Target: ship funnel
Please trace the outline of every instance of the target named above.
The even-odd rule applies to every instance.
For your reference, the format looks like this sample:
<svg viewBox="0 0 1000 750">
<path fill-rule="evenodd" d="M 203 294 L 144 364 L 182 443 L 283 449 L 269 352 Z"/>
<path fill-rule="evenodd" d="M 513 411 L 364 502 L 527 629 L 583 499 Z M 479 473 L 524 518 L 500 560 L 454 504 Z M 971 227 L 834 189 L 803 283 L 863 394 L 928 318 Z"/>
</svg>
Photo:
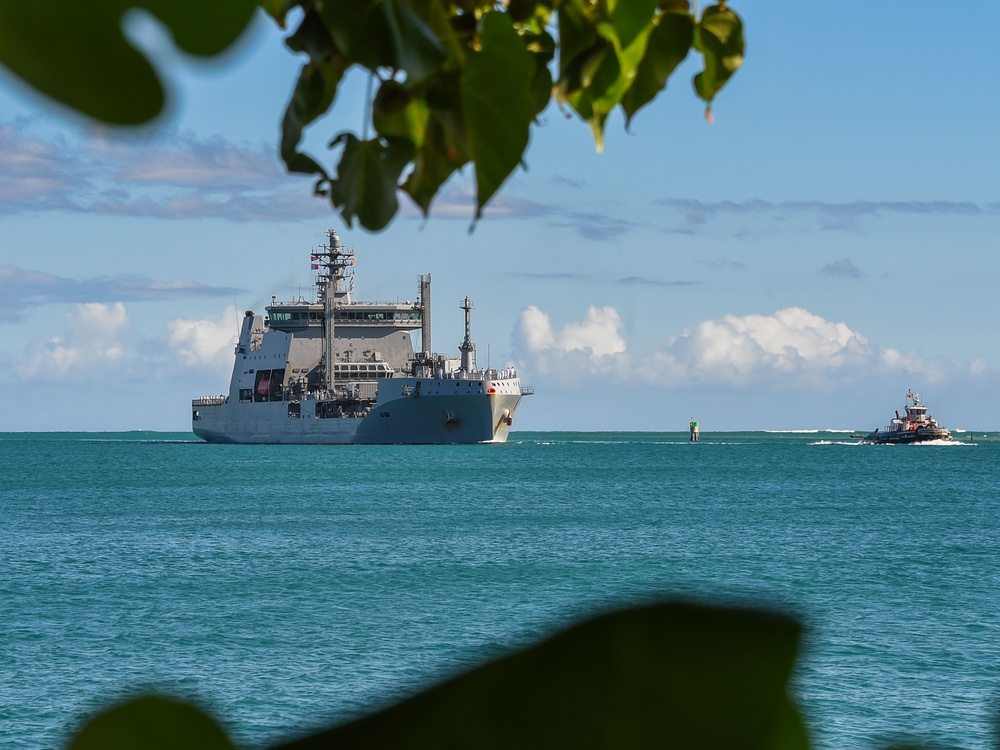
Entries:
<svg viewBox="0 0 1000 750">
<path fill-rule="evenodd" d="M 432 352 L 431 343 L 431 274 L 419 275 L 419 301 L 421 312 L 421 345 L 422 351 L 425 356 L 429 356 Z"/>
</svg>

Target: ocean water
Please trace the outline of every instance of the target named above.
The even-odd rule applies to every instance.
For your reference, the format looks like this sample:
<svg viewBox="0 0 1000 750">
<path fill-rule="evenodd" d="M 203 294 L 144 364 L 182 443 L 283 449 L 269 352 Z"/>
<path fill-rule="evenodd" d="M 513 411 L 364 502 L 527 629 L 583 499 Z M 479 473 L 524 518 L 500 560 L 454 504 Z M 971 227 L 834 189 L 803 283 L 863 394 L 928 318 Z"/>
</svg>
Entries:
<svg viewBox="0 0 1000 750">
<path fill-rule="evenodd" d="M 904 739 L 963 749 L 995 748 L 994 716 L 1000 691 L 1000 434 L 962 435 L 961 445 L 863 446 L 844 433 L 704 433 L 696 445 L 677 433 L 515 433 L 505 446 L 223 446 L 200 443 L 188 434 L 0 434 L 0 748 L 60 747 L 88 712 L 144 689 L 194 699 L 220 719 L 241 747 L 259 748 L 311 728 L 357 716 L 444 676 L 538 639 L 563 623 L 617 605 L 669 596 L 773 606 L 798 615 L 807 628 L 793 688 L 817 749 L 877 748 Z"/>
</svg>

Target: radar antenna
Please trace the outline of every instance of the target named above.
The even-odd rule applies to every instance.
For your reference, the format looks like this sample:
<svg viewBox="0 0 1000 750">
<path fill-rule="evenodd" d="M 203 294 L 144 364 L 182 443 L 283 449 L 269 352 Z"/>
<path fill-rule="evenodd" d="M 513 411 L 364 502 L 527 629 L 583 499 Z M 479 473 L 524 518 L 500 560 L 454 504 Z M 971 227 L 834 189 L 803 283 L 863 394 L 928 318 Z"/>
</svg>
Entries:
<svg viewBox="0 0 1000 750">
<path fill-rule="evenodd" d="M 331 229 L 327 232 L 328 244 L 314 250 L 311 255 L 312 269 L 318 272 L 316 277 L 317 297 L 322 304 L 324 310 L 323 380 L 325 388 L 332 393 L 334 389 L 334 362 L 336 357 L 335 342 L 335 305 L 348 300 L 353 287 L 354 251 L 343 246 L 335 230 Z"/>
</svg>

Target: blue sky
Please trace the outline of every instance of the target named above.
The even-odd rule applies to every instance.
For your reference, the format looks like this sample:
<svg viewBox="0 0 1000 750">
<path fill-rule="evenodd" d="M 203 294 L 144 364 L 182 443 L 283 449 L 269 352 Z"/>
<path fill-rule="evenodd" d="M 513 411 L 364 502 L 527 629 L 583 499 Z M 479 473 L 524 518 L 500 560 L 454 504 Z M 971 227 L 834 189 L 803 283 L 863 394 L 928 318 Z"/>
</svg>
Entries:
<svg viewBox="0 0 1000 750">
<path fill-rule="evenodd" d="M 475 301 L 473 332 L 481 363 L 514 364 L 536 394 L 521 406 L 515 430 L 681 430 L 696 416 L 704 431 L 738 429 L 871 429 L 887 422 L 908 388 L 922 392 L 935 417 L 948 427 L 971 430 L 1000 429 L 994 389 L 1000 362 L 995 284 L 1000 216 L 997 139 L 1000 112 L 989 72 L 1000 7 L 983 2 L 942 9 L 904 2 L 819 4 L 776 0 L 732 3 L 745 20 L 748 48 L 744 67 L 720 95 L 709 126 L 691 89 L 692 61 L 676 72 L 666 92 L 637 116 L 629 133 L 618 115 L 608 121 L 604 154 L 597 154 L 588 128 L 551 105 L 533 132 L 524 171 L 517 171 L 471 233 L 472 187 L 462 176 L 447 185 L 426 222 L 409 205 L 382 234 L 351 230 L 311 192 L 309 179 L 286 176 L 276 156 L 278 124 L 300 64 L 282 45 L 282 32 L 263 16 L 225 59 L 209 64 L 181 57 L 148 23 L 131 28 L 162 64 L 174 106 L 155 128 L 124 134 L 89 125 L 31 94 L 0 68 L 0 387 L 9 396 L 0 408 L 1 431 L 189 429 L 190 398 L 226 390 L 239 314 L 312 289 L 307 255 L 331 227 L 358 253 L 357 293 L 367 299 L 413 299 L 419 273 L 433 274 L 434 349 L 456 353 L 464 331 L 459 301 L 467 294 Z M 334 115 L 309 130 L 311 153 L 326 158 L 325 143 L 342 128 L 360 129 L 363 81 L 356 79 L 343 92 Z"/>
</svg>

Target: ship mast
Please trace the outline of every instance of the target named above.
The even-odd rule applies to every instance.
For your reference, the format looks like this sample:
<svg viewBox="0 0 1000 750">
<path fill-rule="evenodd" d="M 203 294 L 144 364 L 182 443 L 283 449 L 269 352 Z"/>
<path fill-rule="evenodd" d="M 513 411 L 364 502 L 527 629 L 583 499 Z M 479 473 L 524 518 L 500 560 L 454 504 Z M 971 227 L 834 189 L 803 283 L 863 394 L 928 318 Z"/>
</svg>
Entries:
<svg viewBox="0 0 1000 750">
<path fill-rule="evenodd" d="M 335 310 L 336 304 L 343 301 L 349 294 L 353 285 L 353 279 L 349 288 L 345 283 L 354 264 L 354 251 L 346 248 L 341 244 L 335 230 L 330 229 L 327 233 L 328 237 L 328 244 L 313 251 L 311 257 L 313 270 L 318 270 L 316 281 L 318 301 L 322 302 L 324 311 L 323 370 L 323 378 L 325 390 L 333 392 L 335 384 Z"/>
<path fill-rule="evenodd" d="M 474 307 L 472 300 L 467 295 L 459 306 L 465 311 L 465 338 L 459 348 L 461 355 L 461 366 L 463 370 L 470 373 L 476 371 L 475 346 L 471 339 L 471 311 Z"/>
</svg>

